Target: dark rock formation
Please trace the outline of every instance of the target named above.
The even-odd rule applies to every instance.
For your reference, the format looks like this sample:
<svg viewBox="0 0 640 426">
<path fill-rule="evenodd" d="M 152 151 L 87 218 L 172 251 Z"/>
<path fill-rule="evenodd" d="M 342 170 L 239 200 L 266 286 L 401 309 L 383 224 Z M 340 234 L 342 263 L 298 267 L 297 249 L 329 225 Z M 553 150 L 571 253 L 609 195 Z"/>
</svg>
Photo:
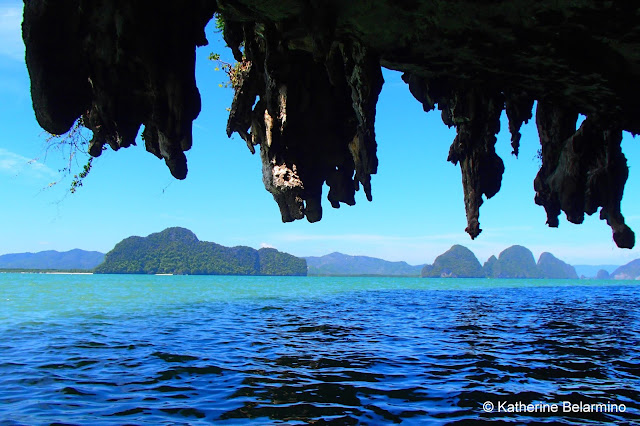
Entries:
<svg viewBox="0 0 640 426">
<path fill-rule="evenodd" d="M 610 120 L 597 116 L 590 116 L 583 122 L 578 131 L 574 131 L 577 118 L 577 114 L 540 102 L 536 118 L 542 146 L 543 165 L 534 182 L 536 193 L 535 203 L 546 207 L 548 226 L 557 227 L 560 210 L 565 211 L 568 221 L 578 224 L 583 222 L 585 213 L 592 215 L 601 206 L 600 218 L 607 221 L 613 230 L 613 239 L 620 248 L 632 248 L 635 243 L 635 235 L 625 223 L 620 211 L 620 203 L 628 174 L 626 160 L 620 148 L 622 137 L 622 129 L 613 127 Z"/>
<path fill-rule="evenodd" d="M 595 277 L 595 279 L 604 280 L 610 279 L 610 275 L 609 272 L 603 269 L 602 269 L 598 271 Z"/>
<path fill-rule="evenodd" d="M 145 126 L 143 137 L 147 150 L 165 161 L 174 177 L 183 180 L 188 172 L 184 151 L 190 149 L 192 142 L 192 122 L 200 112 L 200 96 L 195 83 L 195 47 L 207 44 L 204 28 L 217 8 L 215 2 L 204 0 L 187 0 L 183 2 L 166 2 L 111 0 L 86 3 L 80 0 L 52 1 L 25 1 L 23 30 L 34 110 L 39 124 L 53 134 L 66 133 L 80 116 L 83 124 L 93 132 L 89 153 L 97 157 L 106 143 L 114 150 L 133 145 L 141 124 Z"/>
<path fill-rule="evenodd" d="M 339 202 L 355 205 L 355 192 L 361 183 L 367 197 L 371 201 L 371 175 L 377 172 L 376 145 L 374 131 L 374 123 L 377 99 L 383 82 L 378 56 L 355 40 L 334 41 L 321 51 L 309 52 L 289 48 L 290 39 L 283 30 L 270 23 L 247 23 L 240 25 L 227 25 L 225 33 L 228 40 L 244 41 L 246 68 L 237 84 L 227 129 L 229 137 L 234 132 L 240 133 L 253 153 L 253 145 L 259 145 L 263 169 L 263 182 L 278 204 L 284 223 L 305 217 L 312 223 L 322 218 L 321 204 L 322 186 L 326 182 L 330 189 L 328 197 L 333 207 L 339 207 Z M 239 53 L 239 45 L 231 44 L 233 51 Z"/>
<path fill-rule="evenodd" d="M 33 0 L 26 3 L 23 28 L 35 115 L 44 129 L 58 135 L 69 129 L 78 117 L 94 132 L 90 153 L 98 156 L 106 143 L 114 149 L 132 145 L 141 123 L 147 150 L 166 161 L 174 177 L 185 178 L 187 169 L 184 153 L 191 145 L 191 123 L 201 108 L 194 78 L 194 48 L 205 43 L 204 26 L 217 10 L 225 24 L 224 36 L 238 61 L 243 61 L 234 79 L 235 95 L 226 131 L 240 133 L 252 152 L 260 144 L 264 185 L 273 194 L 285 222 L 306 217 L 311 222 L 321 219 L 320 199 L 324 182 L 330 187 L 328 197 L 333 207 L 355 204 L 354 193 L 361 185 L 371 201 L 371 175 L 376 173 L 375 108 L 382 83 L 380 65 L 403 72 L 410 91 L 428 112 L 437 106 L 445 123 L 458 131 L 447 159 L 461 167 L 468 232 L 473 239 L 480 233 L 479 206 L 500 190 L 504 164 L 494 151 L 501 112 L 506 110 L 514 155 L 518 153 L 521 125 L 532 117 L 533 101 L 537 101 L 536 119 L 541 141 L 542 167 L 535 180 L 536 203 L 546 208 L 548 226 L 558 226 L 561 211 L 575 224 L 600 209 L 600 217 L 612 227 L 616 245 L 632 248 L 636 237 L 625 224 L 619 207 L 629 169 L 620 148 L 621 131 L 640 133 L 640 5 L 634 2 L 496 0 L 491 2 L 417 0 L 409 2 L 376 1 L 244 0 L 191 0 L 175 2 L 104 0 L 98 2 Z M 587 117 L 578 131 L 575 127 L 578 113 Z"/>
<path fill-rule="evenodd" d="M 485 263 L 484 268 L 485 272 L 490 272 L 489 278 L 540 278 L 540 274 L 533 255 L 530 250 L 522 246 L 514 245 L 501 252 L 497 260 L 493 256 Z"/>
<path fill-rule="evenodd" d="M 555 279 L 578 279 L 578 276 L 574 267 L 558 259 L 550 253 L 544 251 L 540 256 L 537 264 L 538 272 L 540 278 Z"/>
<path fill-rule="evenodd" d="M 454 245 L 447 251 L 436 258 L 433 265 L 427 265 L 423 268 L 421 277 L 441 277 L 464 278 L 474 278 L 485 277 L 482 268 L 474 253 L 464 246 L 458 245 Z"/>
</svg>

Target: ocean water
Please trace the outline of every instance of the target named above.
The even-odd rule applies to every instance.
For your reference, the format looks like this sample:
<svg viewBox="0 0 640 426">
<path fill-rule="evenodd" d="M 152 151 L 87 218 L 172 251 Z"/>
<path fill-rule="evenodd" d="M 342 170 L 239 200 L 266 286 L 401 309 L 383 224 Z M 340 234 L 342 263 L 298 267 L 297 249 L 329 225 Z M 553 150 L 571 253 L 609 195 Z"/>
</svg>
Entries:
<svg viewBox="0 0 640 426">
<path fill-rule="evenodd" d="M 233 424 L 499 424 L 640 424 L 640 285 L 636 282 L 601 281 L 371 278 L 173 276 L 0 274 L 0 425 L 75 424 L 79 425 L 136 424 L 164 425 Z"/>
</svg>

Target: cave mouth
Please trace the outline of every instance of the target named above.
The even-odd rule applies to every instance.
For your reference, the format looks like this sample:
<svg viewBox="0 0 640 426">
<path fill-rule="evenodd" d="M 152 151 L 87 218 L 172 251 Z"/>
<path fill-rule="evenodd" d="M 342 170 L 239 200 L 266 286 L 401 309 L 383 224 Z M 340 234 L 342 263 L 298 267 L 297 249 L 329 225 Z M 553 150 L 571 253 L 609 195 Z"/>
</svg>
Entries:
<svg viewBox="0 0 640 426">
<path fill-rule="evenodd" d="M 25 1 L 23 30 L 34 110 L 39 124 L 51 134 L 65 134 L 79 118 L 93 133 L 89 153 L 97 157 L 106 145 L 115 150 L 133 145 L 141 127 L 146 150 L 164 160 L 174 178 L 185 179 L 188 171 L 185 153 L 192 146 L 192 123 L 202 107 L 195 79 L 195 47 L 207 44 L 204 28 L 214 15 L 238 64 L 231 69 L 234 94 L 226 134 L 238 133 L 253 153 L 259 144 L 264 186 L 273 196 L 285 222 L 301 219 L 316 222 L 322 218 L 322 185 L 329 186 L 327 197 L 332 207 L 355 204 L 355 192 L 362 189 L 367 199 L 372 201 L 371 179 L 378 167 L 375 127 L 376 106 L 383 83 L 381 67 L 400 71 L 409 90 L 427 112 L 438 108 L 445 124 L 457 130 L 446 160 L 461 167 L 468 235 L 473 239 L 480 235 L 479 208 L 501 189 L 504 163 L 494 150 L 503 110 L 507 115 L 513 154 L 518 156 L 522 124 L 534 119 L 539 133 L 542 165 L 534 181 L 535 203 L 545 208 L 548 226 L 558 227 L 560 212 L 576 225 L 595 212 L 612 227 L 614 243 L 623 248 L 633 248 L 636 236 L 626 223 L 619 207 L 628 175 L 627 161 L 621 149 L 622 132 L 640 133 L 640 54 L 640 6 L 615 3 L 496 1 L 491 6 L 459 0 L 442 2 L 415 0 L 408 8 L 387 1 L 315 2 L 308 1 L 206 0 L 155 3 L 114 0 L 90 4 L 77 0 L 53 3 L 42 1 Z M 586 117 L 576 129 L 579 113 Z"/>
</svg>

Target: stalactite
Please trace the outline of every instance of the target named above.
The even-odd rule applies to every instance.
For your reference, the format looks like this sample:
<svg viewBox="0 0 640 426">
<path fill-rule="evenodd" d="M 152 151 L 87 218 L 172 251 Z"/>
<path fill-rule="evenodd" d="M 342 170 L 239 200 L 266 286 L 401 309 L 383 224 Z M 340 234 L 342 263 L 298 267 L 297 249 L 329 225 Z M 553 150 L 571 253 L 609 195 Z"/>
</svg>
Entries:
<svg viewBox="0 0 640 426">
<path fill-rule="evenodd" d="M 548 226 L 557 227 L 561 211 L 574 224 L 600 209 L 600 217 L 612 227 L 614 241 L 621 247 L 632 247 L 636 240 L 619 210 L 629 169 L 620 148 L 621 131 L 640 132 L 640 37 L 640 6 L 632 2 L 576 2 L 501 0 L 491 3 L 450 0 L 445 9 L 440 1 L 416 0 L 409 9 L 390 1 L 354 0 L 347 2 L 233 0 L 137 1 L 25 0 L 23 30 L 34 111 L 41 127 L 54 134 L 66 133 L 78 118 L 94 133 L 88 152 L 98 157 L 106 144 L 115 150 L 133 145 L 141 125 L 146 150 L 165 161 L 173 176 L 182 180 L 187 174 L 186 152 L 192 145 L 192 123 L 202 107 L 195 79 L 195 47 L 207 44 L 203 28 L 217 11 L 224 26 L 223 37 L 240 65 L 233 70 L 234 93 L 226 134 L 239 133 L 253 154 L 259 145 L 265 186 L 279 205 L 284 222 L 304 218 L 312 222 L 321 220 L 323 184 L 330 186 L 327 196 L 332 207 L 355 204 L 355 192 L 362 187 L 367 199 L 372 200 L 372 178 L 378 167 L 375 127 L 376 104 L 383 82 L 381 66 L 401 71 L 410 91 L 427 112 L 439 108 L 444 123 L 458 131 L 447 160 L 461 167 L 468 232 L 474 239 L 480 232 L 479 207 L 500 190 L 505 165 L 494 150 L 501 111 L 507 111 L 513 154 L 519 155 L 521 125 L 530 119 L 534 101 L 538 101 L 536 121 L 540 137 L 542 166 L 534 182 L 535 202 L 546 209 Z M 579 113 L 588 117 L 576 132 L 575 124 Z"/>
</svg>

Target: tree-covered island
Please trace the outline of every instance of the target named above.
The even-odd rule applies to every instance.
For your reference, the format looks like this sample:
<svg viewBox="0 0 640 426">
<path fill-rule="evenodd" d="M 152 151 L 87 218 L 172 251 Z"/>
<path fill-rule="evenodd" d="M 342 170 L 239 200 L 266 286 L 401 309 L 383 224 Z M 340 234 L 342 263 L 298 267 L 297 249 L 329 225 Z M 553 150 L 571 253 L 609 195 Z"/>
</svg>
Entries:
<svg viewBox="0 0 640 426">
<path fill-rule="evenodd" d="M 133 236 L 120 241 L 105 257 L 105 261 L 96 268 L 93 272 L 104 274 L 165 274 L 202 275 L 284 275 L 303 276 L 307 275 L 307 265 L 305 260 L 272 248 L 262 248 L 258 250 L 245 246 L 227 247 L 211 242 L 200 241 L 193 232 L 184 228 L 175 227 L 144 237 Z"/>
</svg>

